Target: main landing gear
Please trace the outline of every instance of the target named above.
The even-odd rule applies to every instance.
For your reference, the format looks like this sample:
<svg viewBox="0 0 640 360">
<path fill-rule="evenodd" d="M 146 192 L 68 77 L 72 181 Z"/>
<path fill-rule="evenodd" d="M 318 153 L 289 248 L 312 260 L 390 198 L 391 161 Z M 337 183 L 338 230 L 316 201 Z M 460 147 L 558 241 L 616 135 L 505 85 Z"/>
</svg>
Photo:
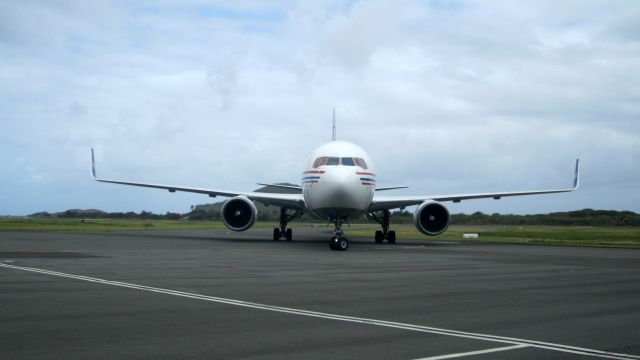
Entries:
<svg viewBox="0 0 640 360">
<path fill-rule="evenodd" d="M 382 216 L 380 216 L 376 213 L 373 212 L 366 215 L 369 220 L 374 221 L 378 223 L 382 226 L 382 231 L 379 230 L 375 232 L 375 243 L 382 243 L 386 239 L 389 244 L 394 244 L 396 241 L 396 235 L 395 231 L 389 231 L 390 212 L 387 210 L 382 210 Z"/>
<path fill-rule="evenodd" d="M 334 220 L 335 227 L 335 231 L 333 236 L 329 240 L 329 245 L 331 250 L 344 251 L 348 249 L 349 245 L 348 239 L 345 237 L 343 232 L 341 228 L 342 226 L 342 219 L 338 218 Z"/>
<path fill-rule="evenodd" d="M 287 228 L 287 224 L 291 221 L 300 217 L 303 215 L 304 211 L 300 210 L 295 210 L 294 213 L 290 214 L 287 213 L 287 208 L 282 207 L 280 210 L 280 228 L 274 228 L 273 233 L 273 240 L 278 241 L 282 238 L 286 239 L 286 241 L 292 241 L 292 229 Z"/>
</svg>

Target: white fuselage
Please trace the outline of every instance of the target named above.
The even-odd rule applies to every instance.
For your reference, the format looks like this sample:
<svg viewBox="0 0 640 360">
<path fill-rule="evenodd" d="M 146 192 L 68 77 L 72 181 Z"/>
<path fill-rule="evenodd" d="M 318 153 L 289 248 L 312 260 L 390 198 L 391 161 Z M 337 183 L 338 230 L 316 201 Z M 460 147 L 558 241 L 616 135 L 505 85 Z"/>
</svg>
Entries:
<svg viewBox="0 0 640 360">
<path fill-rule="evenodd" d="M 374 164 L 372 160 L 363 149 L 352 143 L 341 141 L 332 141 L 321 146 L 314 151 L 302 175 L 301 183 L 304 199 L 309 213 L 323 219 L 333 220 L 340 219 L 344 220 L 357 218 L 366 213 L 371 203 L 375 189 L 376 178 Z"/>
</svg>

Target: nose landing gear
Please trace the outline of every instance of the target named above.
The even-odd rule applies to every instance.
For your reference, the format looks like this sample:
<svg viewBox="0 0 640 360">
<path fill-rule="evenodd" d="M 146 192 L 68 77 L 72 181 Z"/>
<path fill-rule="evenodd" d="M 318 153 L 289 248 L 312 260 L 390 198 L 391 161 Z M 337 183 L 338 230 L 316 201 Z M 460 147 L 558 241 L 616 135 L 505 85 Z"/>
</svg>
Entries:
<svg viewBox="0 0 640 360">
<path fill-rule="evenodd" d="M 342 236 L 334 236 L 330 238 L 329 245 L 331 249 L 331 250 L 344 251 L 348 249 L 349 245 L 348 239 L 346 237 Z"/>
<path fill-rule="evenodd" d="M 329 246 L 331 250 L 343 251 L 347 250 L 349 246 L 349 240 L 345 237 L 343 232 L 341 228 L 342 226 L 342 219 L 338 218 L 334 220 L 335 225 L 335 229 L 334 234 L 329 240 Z"/>
</svg>

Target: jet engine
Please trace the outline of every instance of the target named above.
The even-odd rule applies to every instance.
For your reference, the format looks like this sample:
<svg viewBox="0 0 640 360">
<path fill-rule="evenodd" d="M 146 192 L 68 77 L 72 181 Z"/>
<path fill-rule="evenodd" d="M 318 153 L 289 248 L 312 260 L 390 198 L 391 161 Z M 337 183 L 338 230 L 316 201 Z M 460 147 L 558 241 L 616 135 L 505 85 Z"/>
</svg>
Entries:
<svg viewBox="0 0 640 360">
<path fill-rule="evenodd" d="M 433 236 L 441 234 L 448 228 L 450 220 L 450 215 L 446 207 L 439 203 L 434 201 L 425 201 L 419 206 L 414 214 L 414 224 L 419 231 L 427 235 Z"/>
<path fill-rule="evenodd" d="M 257 209 L 254 203 L 244 196 L 236 196 L 224 202 L 221 208 L 222 218 L 223 222 L 228 229 L 235 231 L 245 231 L 255 224 L 257 216 Z"/>
</svg>

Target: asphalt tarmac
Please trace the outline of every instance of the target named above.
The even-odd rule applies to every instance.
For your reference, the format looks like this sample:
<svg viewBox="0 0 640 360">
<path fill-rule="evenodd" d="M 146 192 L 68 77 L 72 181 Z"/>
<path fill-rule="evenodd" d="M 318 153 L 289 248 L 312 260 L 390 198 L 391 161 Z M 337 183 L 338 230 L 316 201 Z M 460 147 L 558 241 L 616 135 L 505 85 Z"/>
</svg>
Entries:
<svg viewBox="0 0 640 360">
<path fill-rule="evenodd" d="M 399 240 L 396 245 L 374 244 L 372 239 L 353 238 L 348 252 L 329 251 L 326 228 L 294 228 L 294 242 L 272 242 L 269 228 L 237 233 L 217 230 L 75 233 L 0 232 L 0 359 L 111 359 L 115 358 L 186 359 L 593 359 L 601 358 L 640 359 L 640 250 L 620 249 L 483 244 Z"/>
</svg>

